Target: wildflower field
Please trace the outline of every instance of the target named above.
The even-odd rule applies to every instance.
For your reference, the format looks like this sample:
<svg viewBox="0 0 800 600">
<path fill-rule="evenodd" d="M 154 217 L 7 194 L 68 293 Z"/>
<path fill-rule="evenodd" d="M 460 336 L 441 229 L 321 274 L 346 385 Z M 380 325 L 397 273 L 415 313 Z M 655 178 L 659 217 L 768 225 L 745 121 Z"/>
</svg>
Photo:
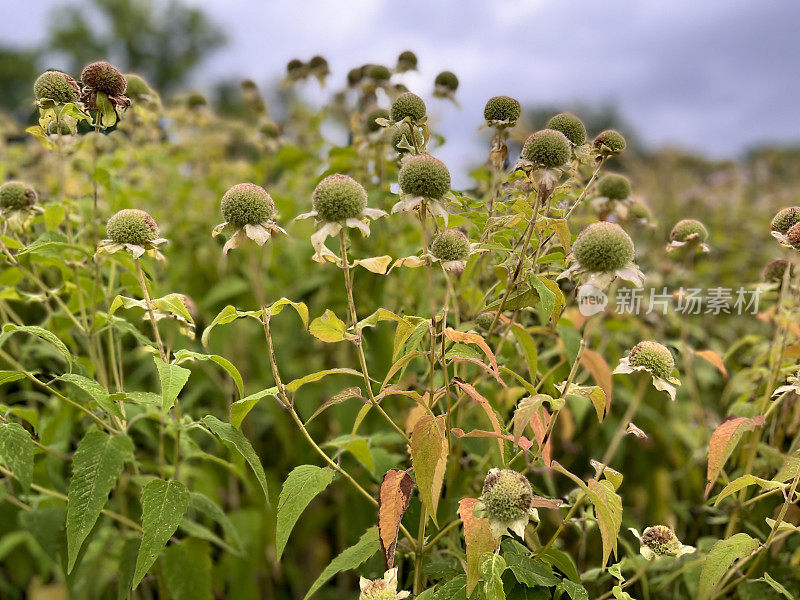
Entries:
<svg viewBox="0 0 800 600">
<path fill-rule="evenodd" d="M 738 162 L 716 162 L 670 150 L 648 155 L 627 142 L 625 131 L 587 131 L 579 115 L 564 112 L 534 123 L 517 100 L 490 90 L 483 114 L 457 113 L 466 131 L 481 127 L 487 151 L 464 189 L 453 189 L 450 168 L 436 156 L 446 142 L 428 112 L 458 111 L 458 74 L 443 72 L 423 89 L 407 89 L 402 75 L 418 65 L 414 52 L 403 52 L 394 66 L 364 65 L 336 79 L 322 56 L 288 63 L 279 111 L 268 105 L 252 80 L 241 83 L 239 117 L 221 116 L 197 92 L 163 98 L 144 79 L 101 61 L 72 74 L 48 70 L 31 83 L 38 122 L 21 128 L 5 118 L 0 126 L 0 598 L 177 599 L 545 600 L 800 599 L 800 403 L 800 196 L 800 155 L 794 150 L 761 150 Z M 303 102 L 303 91 L 323 84 L 332 92 L 323 107 Z"/>
</svg>

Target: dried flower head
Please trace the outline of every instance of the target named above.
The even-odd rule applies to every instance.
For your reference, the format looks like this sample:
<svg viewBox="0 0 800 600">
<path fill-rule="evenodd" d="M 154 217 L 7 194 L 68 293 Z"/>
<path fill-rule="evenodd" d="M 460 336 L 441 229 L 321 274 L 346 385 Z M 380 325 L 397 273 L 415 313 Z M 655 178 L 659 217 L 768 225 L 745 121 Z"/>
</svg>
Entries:
<svg viewBox="0 0 800 600">
<path fill-rule="evenodd" d="M 100 61 L 89 64 L 85 67 L 81 74 L 81 81 L 84 86 L 90 88 L 96 92 L 102 92 L 110 97 L 115 96 L 121 96 L 125 94 L 127 87 L 127 81 L 124 75 L 117 69 L 109 63 L 104 61 Z"/>
<path fill-rule="evenodd" d="M 35 80 L 33 88 L 34 94 L 37 101 L 50 101 L 56 104 L 64 104 L 77 102 L 79 97 L 79 88 L 77 82 L 70 76 L 60 71 L 50 70 L 43 73 Z"/>
<path fill-rule="evenodd" d="M 484 118 L 489 126 L 513 126 L 518 120 L 521 114 L 521 105 L 517 100 L 508 96 L 496 96 L 489 99 L 486 104 L 484 110 Z"/>
<path fill-rule="evenodd" d="M 438 74 L 435 79 L 434 84 L 452 92 L 457 90 L 459 83 L 457 76 L 452 71 L 443 71 Z"/>
<path fill-rule="evenodd" d="M 676 223 L 670 234 L 670 239 L 674 241 L 686 242 L 694 240 L 701 242 L 705 241 L 708 237 L 708 231 L 704 225 L 699 221 L 692 219 L 685 219 Z"/>
<path fill-rule="evenodd" d="M 368 132 L 373 133 L 383 129 L 380 124 L 376 123 L 376 119 L 389 119 L 389 111 L 380 107 L 374 108 L 366 115 L 366 128 Z"/>
<path fill-rule="evenodd" d="M 314 190 L 312 198 L 314 207 L 320 220 L 328 222 L 338 222 L 353 218 L 360 218 L 367 203 L 367 194 L 362 185 L 347 175 L 335 174 L 322 179 Z"/>
<path fill-rule="evenodd" d="M 611 200 L 624 200 L 630 197 L 631 193 L 631 184 L 627 177 L 616 174 L 608 174 L 601 178 L 598 183 L 598 192 L 600 196 L 605 197 Z"/>
<path fill-rule="evenodd" d="M 797 271 L 796 265 L 785 259 L 774 259 L 766 264 L 762 271 L 762 278 L 765 282 L 776 283 L 781 283 L 788 268 L 790 277 L 795 275 Z"/>
<path fill-rule="evenodd" d="M 631 373 L 635 371 L 644 371 L 650 374 L 656 389 L 667 392 L 673 401 L 675 400 L 676 386 L 680 384 L 679 380 L 671 376 L 675 368 L 675 363 L 671 352 L 662 344 L 652 341 L 642 341 L 632 348 L 627 357 L 622 358 L 614 373 Z"/>
<path fill-rule="evenodd" d="M 544 129 L 533 134 L 527 138 L 521 152 L 521 157 L 536 167 L 543 167 L 547 169 L 560 168 L 568 162 L 571 155 L 570 142 L 562 132 L 551 129 Z"/>
<path fill-rule="evenodd" d="M 34 206 L 38 200 L 38 196 L 36 192 L 31 186 L 26 183 L 18 181 L 8 181 L 0 186 L 0 208 L 4 211 L 20 210 L 29 208 Z"/>
<path fill-rule="evenodd" d="M 634 534 L 639 538 L 641 544 L 640 551 L 641 555 L 648 560 L 663 556 L 669 556 L 676 557 L 694 552 L 695 548 L 691 546 L 686 546 L 682 544 L 675 534 L 669 527 L 662 525 L 657 525 L 646 528 L 640 536 L 637 531 L 632 530 Z"/>
<path fill-rule="evenodd" d="M 570 142 L 578 146 L 584 144 L 586 140 L 586 130 L 582 121 L 572 113 L 564 112 L 554 116 L 548 121 L 547 128 L 562 132 Z"/>
<path fill-rule="evenodd" d="M 157 247 L 168 240 L 159 237 L 159 228 L 154 219 L 145 211 L 138 209 L 123 209 L 112 216 L 108 221 L 106 227 L 107 239 L 101 240 L 98 245 L 97 254 L 111 254 L 124 250 L 130 251 L 134 258 L 139 258 L 146 252 L 150 255 L 163 260 L 162 256 Z"/>
<path fill-rule="evenodd" d="M 396 70 L 399 72 L 405 72 L 411 70 L 416 70 L 418 63 L 418 59 L 415 53 L 411 51 L 402 51 L 398 57 Z"/>
<path fill-rule="evenodd" d="M 403 600 L 409 596 L 411 592 L 405 591 L 397 592 L 397 568 L 392 568 L 384 573 L 383 579 L 370 580 L 360 577 L 360 593 L 359 600 Z"/>
<path fill-rule="evenodd" d="M 774 217 L 771 222 L 771 230 L 786 234 L 791 227 L 800 222 L 800 207 L 794 207 L 782 208 Z"/>
<path fill-rule="evenodd" d="M 391 109 L 391 119 L 396 122 L 409 118 L 412 123 L 418 124 L 424 121 L 426 114 L 426 107 L 423 99 L 411 92 L 405 92 L 396 98 L 393 103 Z"/>
<path fill-rule="evenodd" d="M 601 155 L 606 156 L 615 156 L 621 154 L 624 150 L 626 146 L 626 140 L 622 135 L 615 131 L 610 129 L 602 132 L 594 139 L 594 145 Z"/>
<path fill-rule="evenodd" d="M 399 185 L 404 194 L 439 200 L 443 198 L 450 190 L 451 179 L 449 171 L 444 163 L 430 155 L 425 154 L 408 157 L 403 163 L 398 175 Z"/>
<path fill-rule="evenodd" d="M 786 238 L 789 244 L 794 248 L 800 250 L 800 223 L 794 225 L 787 231 Z"/>
<path fill-rule="evenodd" d="M 526 477 L 520 473 L 509 469 L 492 468 L 488 473 L 485 480 L 480 501 L 474 508 L 476 516 L 487 518 L 494 537 L 499 538 L 509 530 L 524 538 L 524 530 L 531 517 L 538 521 L 538 514 L 534 506 L 534 495 L 530 483 Z"/>
</svg>

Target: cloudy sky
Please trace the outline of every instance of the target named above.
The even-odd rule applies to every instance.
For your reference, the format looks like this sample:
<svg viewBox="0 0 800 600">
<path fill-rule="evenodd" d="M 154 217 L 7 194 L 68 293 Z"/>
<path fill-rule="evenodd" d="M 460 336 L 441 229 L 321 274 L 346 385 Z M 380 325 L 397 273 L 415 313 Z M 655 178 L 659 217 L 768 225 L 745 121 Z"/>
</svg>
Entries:
<svg viewBox="0 0 800 600">
<path fill-rule="evenodd" d="M 454 70 L 462 81 L 458 95 L 460 110 L 442 101 L 428 101 L 434 126 L 451 140 L 441 152 L 443 158 L 466 164 L 483 154 L 475 133 L 487 98 L 498 94 L 514 95 L 526 106 L 614 102 L 649 146 L 675 145 L 706 152 L 718 157 L 736 156 L 748 147 L 761 142 L 790 143 L 800 141 L 800 44 L 797 40 L 800 12 L 799 0 L 311 0 L 187 0 L 205 9 L 229 34 L 229 45 L 210 59 L 206 68 L 216 75 L 242 75 L 263 83 L 280 77 L 288 59 L 322 54 L 330 60 L 334 83 L 343 82 L 348 68 L 368 61 L 392 64 L 400 50 L 415 49 L 420 59 L 420 73 L 408 80 L 409 87 L 429 97 L 433 77 L 442 69 Z M 36 0 L 32 2 L 0 1 L 6 5 L 0 28 L 4 42 L 25 45 L 39 41 L 51 7 L 65 0 Z"/>
</svg>

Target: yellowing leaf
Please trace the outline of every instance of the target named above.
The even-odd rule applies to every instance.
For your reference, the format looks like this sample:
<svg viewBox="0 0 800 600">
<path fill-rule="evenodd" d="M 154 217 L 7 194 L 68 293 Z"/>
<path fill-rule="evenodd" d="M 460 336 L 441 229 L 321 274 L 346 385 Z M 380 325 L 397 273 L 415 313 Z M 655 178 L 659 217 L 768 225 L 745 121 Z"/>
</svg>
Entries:
<svg viewBox="0 0 800 600">
<path fill-rule="evenodd" d="M 483 337 L 477 334 L 460 332 L 448 327 L 444 331 L 445 336 L 457 343 L 474 344 L 478 346 L 484 353 L 488 359 L 496 378 L 499 373 L 496 358 Z"/>
<path fill-rule="evenodd" d="M 709 445 L 707 476 L 707 485 L 705 489 L 705 497 L 707 497 L 726 462 L 744 433 L 763 425 L 765 421 L 764 416 L 758 415 L 752 418 L 740 417 L 731 417 L 718 426 L 712 435 Z"/>
<path fill-rule="evenodd" d="M 715 367 L 726 377 L 729 375 L 724 364 L 722 356 L 718 352 L 711 350 L 702 350 L 694 352 L 696 355 L 704 359 Z"/>
<path fill-rule="evenodd" d="M 525 429 L 530 423 L 531 419 L 538 411 L 542 406 L 545 401 L 553 400 L 551 397 L 545 394 L 538 394 L 536 395 L 523 398 L 518 404 L 513 416 L 513 433 L 514 443 L 517 444 L 520 437 Z"/>
<path fill-rule="evenodd" d="M 399 527 L 403 516 L 409 505 L 415 481 L 405 471 L 397 469 L 390 469 L 384 476 L 380 488 L 378 499 L 378 520 L 379 538 L 384 558 L 385 570 L 389 570 L 393 565 Z"/>
<path fill-rule="evenodd" d="M 697 600 L 708 600 L 719 582 L 736 559 L 748 556 L 758 547 L 759 542 L 744 533 L 738 533 L 730 538 L 716 542 L 709 552 L 700 575 L 700 583 L 697 596 Z"/>
<path fill-rule="evenodd" d="M 337 342 L 349 339 L 354 339 L 353 335 L 348 333 L 346 324 L 340 319 L 328 308 L 323 315 L 313 320 L 308 329 L 315 338 L 327 343 Z"/>
<path fill-rule="evenodd" d="M 480 405 L 488 417 L 492 425 L 493 430 L 498 436 L 502 436 L 502 430 L 497 416 L 487 399 L 480 394 L 472 385 L 454 376 L 453 381 L 463 391 Z M 504 447 L 502 439 L 498 439 L 498 443 L 501 457 L 504 463 Z"/>
<path fill-rule="evenodd" d="M 593 350 L 586 348 L 583 353 L 581 363 L 591 374 L 598 386 L 602 388 L 605 394 L 606 400 L 605 414 L 608 414 L 611 402 L 613 388 L 612 377 L 612 373 L 607 362 L 603 356 Z"/>
<path fill-rule="evenodd" d="M 391 256 L 385 255 L 383 256 L 373 257 L 357 260 L 353 262 L 353 266 L 360 266 L 376 274 L 385 274 L 388 267 L 392 260 Z"/>
<path fill-rule="evenodd" d="M 429 414 L 424 414 L 418 420 L 414 427 L 411 440 L 411 458 L 417 485 L 421 499 L 434 523 L 438 525 L 436 517 L 436 513 L 444 479 L 449 446 L 445 431 L 445 420 L 444 416 L 435 417 Z"/>
<path fill-rule="evenodd" d="M 467 564 L 467 595 L 470 596 L 480 577 L 479 566 L 479 559 L 485 553 L 495 551 L 497 542 L 492 533 L 487 519 L 476 517 L 473 513 L 474 506 L 479 500 L 472 498 L 464 498 L 459 502 L 458 514 L 463 523 L 466 548 Z"/>
</svg>

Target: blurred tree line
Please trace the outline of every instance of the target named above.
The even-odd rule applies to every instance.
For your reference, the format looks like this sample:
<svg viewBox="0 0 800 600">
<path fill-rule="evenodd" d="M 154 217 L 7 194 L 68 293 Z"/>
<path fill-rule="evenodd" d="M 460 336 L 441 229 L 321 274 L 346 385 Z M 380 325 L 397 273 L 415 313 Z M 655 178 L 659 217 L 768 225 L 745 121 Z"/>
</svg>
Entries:
<svg viewBox="0 0 800 600">
<path fill-rule="evenodd" d="M 77 75 L 82 66 L 94 60 L 107 59 L 127 71 L 139 73 L 159 90 L 168 92 L 181 85 L 192 71 L 211 53 L 225 43 L 225 34 L 198 8 L 190 7 L 180 0 L 85 0 L 81 3 L 72 2 L 55 7 L 50 16 L 44 41 L 40 47 L 20 49 L 0 45 L 0 87 L 4 92 L 0 97 L 0 107 L 10 110 L 27 110 L 26 101 L 31 98 L 31 84 L 44 68 L 58 68 Z"/>
</svg>

